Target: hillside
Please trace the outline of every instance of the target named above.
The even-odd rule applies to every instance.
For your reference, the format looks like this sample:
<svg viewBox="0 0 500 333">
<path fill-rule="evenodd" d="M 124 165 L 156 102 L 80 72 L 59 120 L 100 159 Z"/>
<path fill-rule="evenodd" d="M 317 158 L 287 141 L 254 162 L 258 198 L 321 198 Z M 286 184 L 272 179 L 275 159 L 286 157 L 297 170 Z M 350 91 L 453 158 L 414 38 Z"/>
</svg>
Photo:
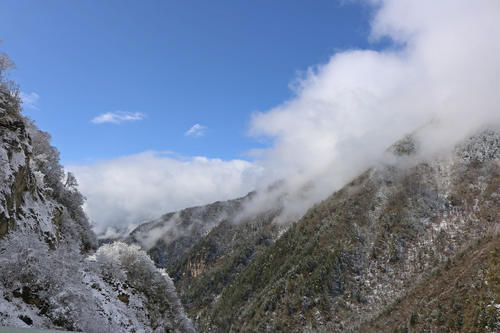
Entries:
<svg viewBox="0 0 500 333">
<path fill-rule="evenodd" d="M 157 269 L 146 253 L 137 247 L 119 243 L 106 245 L 96 250 L 97 240 L 82 209 L 83 197 L 78 191 L 75 178 L 70 174 L 66 174 L 59 163 L 59 152 L 50 145 L 50 136 L 40 130 L 28 119 L 21 115 L 20 99 L 15 86 L 3 80 L 2 70 L 6 68 L 0 65 L 0 313 L 0 326 L 51 328 L 91 332 L 193 332 L 192 324 L 186 316 L 177 296 L 172 281 L 166 272 Z"/>
<path fill-rule="evenodd" d="M 252 197 L 254 193 L 249 193 L 247 196 L 229 201 L 217 202 L 208 205 L 188 208 L 177 212 L 167 213 L 158 219 L 142 224 L 135 229 L 125 238 L 125 242 L 140 244 L 143 248 L 147 249 L 157 265 L 160 267 L 165 267 L 174 262 L 188 251 L 204 236 L 213 228 L 226 220 L 233 220 L 241 210 L 244 203 Z"/>
<path fill-rule="evenodd" d="M 426 331 L 441 332 L 495 332 L 499 330 L 500 286 L 500 237 L 498 232 L 473 242 L 467 247 L 459 251 L 456 256 L 446 261 L 431 271 L 406 295 L 398 299 L 372 320 L 363 324 L 359 330 L 361 332 L 370 332 L 383 330 L 390 332 Z"/>
<path fill-rule="evenodd" d="M 230 282 L 253 260 L 277 239 L 286 226 L 273 223 L 273 219 L 279 214 L 279 203 L 275 210 L 253 215 L 249 217 L 242 217 L 242 213 L 246 204 L 256 195 L 254 191 L 244 197 L 222 202 L 217 202 L 204 206 L 188 208 L 176 213 L 169 213 L 156 220 L 141 225 L 134 230 L 125 238 L 125 242 L 139 245 L 146 250 L 158 267 L 164 267 L 172 278 L 181 295 L 183 304 L 188 312 L 194 316 L 199 312 L 212 305 L 213 301 Z"/>
<path fill-rule="evenodd" d="M 471 137 L 455 147 L 453 153 L 425 158 L 418 154 L 419 143 L 411 135 L 391 147 L 387 164 L 375 166 L 308 211 L 302 219 L 288 227 L 272 223 L 279 210 L 238 223 L 226 218 L 181 255 L 166 265 L 189 315 L 201 331 L 234 332 L 240 331 L 299 332 L 306 330 L 332 332 L 357 332 L 361 324 L 364 332 L 406 330 L 413 312 L 421 324 L 411 326 L 434 331 L 444 330 L 443 322 L 452 322 L 455 314 L 441 309 L 442 317 L 436 322 L 434 308 L 443 309 L 451 296 L 444 299 L 443 305 L 430 298 L 434 291 L 425 288 L 429 280 L 438 278 L 441 285 L 450 284 L 451 275 L 435 272 L 464 270 L 464 279 L 470 279 L 479 271 L 484 278 L 482 288 L 489 283 L 487 288 L 466 304 L 461 301 L 472 299 L 462 294 L 466 283 L 453 285 L 448 291 L 464 308 L 461 328 L 476 332 L 493 332 L 500 323 L 499 295 L 494 274 L 499 256 L 478 256 L 476 252 L 486 248 L 495 254 L 500 220 L 500 136 L 498 130 L 486 130 Z M 153 246 L 149 253 L 162 253 L 161 257 L 170 257 L 168 247 Z M 487 316 L 471 314 L 472 308 L 488 312 Z M 403 302 L 407 302 L 402 313 L 396 311 Z M 426 299 L 435 306 L 423 305 Z"/>
<path fill-rule="evenodd" d="M 246 268 L 222 293 L 213 310 L 202 314 L 198 322 L 204 330 L 216 328 L 220 331 L 302 331 L 307 328 L 322 331 L 355 331 L 358 325 L 374 316 L 411 290 L 415 284 L 441 263 L 451 260 L 462 249 L 474 241 L 497 233 L 500 220 L 499 190 L 500 186 L 500 137 L 497 131 L 484 131 L 458 146 L 452 157 L 419 162 L 402 167 L 397 164 L 372 168 L 324 201 L 309 210 L 307 214 Z M 498 324 L 499 316 L 497 311 L 492 321 Z M 411 162 L 405 152 L 400 158 Z M 488 302 L 498 302 L 496 294 Z"/>
<path fill-rule="evenodd" d="M 270 212 L 265 214 L 260 214 L 247 220 L 236 223 L 232 221 L 224 221 L 214 228 L 204 237 L 187 253 L 174 263 L 167 267 L 168 271 L 175 283 L 182 301 L 188 313 L 195 317 L 211 308 L 226 286 L 232 282 L 251 262 L 257 258 L 279 237 L 286 226 L 280 225 L 272 222 L 278 213 Z"/>
</svg>

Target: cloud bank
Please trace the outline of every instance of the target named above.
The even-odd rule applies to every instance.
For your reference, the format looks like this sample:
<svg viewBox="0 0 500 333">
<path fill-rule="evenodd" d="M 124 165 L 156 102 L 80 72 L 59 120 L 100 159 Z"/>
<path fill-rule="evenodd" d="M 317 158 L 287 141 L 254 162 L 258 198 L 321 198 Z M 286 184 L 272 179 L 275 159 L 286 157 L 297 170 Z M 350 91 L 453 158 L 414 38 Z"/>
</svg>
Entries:
<svg viewBox="0 0 500 333">
<path fill-rule="evenodd" d="M 390 49 L 380 51 L 366 50 L 351 50 L 334 54 L 327 63 L 309 69 L 308 75 L 298 82 L 296 96 L 271 110 L 255 114 L 252 119 L 251 131 L 253 135 L 275 138 L 273 147 L 261 152 L 261 165 L 266 170 L 264 184 L 276 179 L 285 180 L 274 195 L 285 204 L 284 220 L 298 218 L 313 204 L 323 199 L 379 160 L 390 145 L 404 136 L 423 126 L 419 136 L 429 153 L 445 149 L 483 126 L 500 123 L 500 39 L 493 37 L 500 33 L 500 2 L 492 0 L 471 1 L 465 0 L 381 0 L 371 2 L 377 9 L 372 22 L 371 38 L 375 41 L 386 36 L 395 42 Z M 266 198 L 256 198 L 256 205 L 248 209 L 252 211 L 271 201 L 266 193 Z M 424 127 L 432 121 L 433 126 Z"/>
<path fill-rule="evenodd" d="M 138 121 L 144 119 L 146 115 L 144 113 L 136 112 L 131 112 L 118 111 L 112 112 L 104 113 L 92 119 L 92 123 L 97 124 L 110 123 L 115 124 L 119 124 L 123 122 Z"/>
<path fill-rule="evenodd" d="M 126 229 L 129 224 L 137 224 L 146 220 L 158 217 L 168 212 L 179 210 L 188 206 L 199 205 L 219 200 L 231 199 L 236 196 L 244 195 L 255 187 L 256 180 L 260 175 L 260 168 L 248 162 L 241 160 L 224 161 L 219 159 L 209 159 L 202 157 L 198 157 L 183 159 L 169 157 L 156 152 L 146 152 L 139 154 L 85 166 L 69 166 L 65 168 L 77 175 L 81 190 L 87 198 L 85 209 L 88 213 L 98 233 L 104 232 L 110 226 Z"/>
<path fill-rule="evenodd" d="M 273 138 L 272 148 L 258 151 L 258 158 L 253 162 L 191 159 L 187 161 L 158 157 L 150 152 L 95 165 L 73 168 L 80 181 L 82 191 L 88 198 L 87 206 L 89 214 L 99 225 L 137 223 L 138 216 L 156 216 L 167 211 L 221 199 L 235 197 L 255 188 L 262 189 L 280 180 L 279 185 L 259 196 L 248 208 L 249 212 L 263 209 L 279 200 L 285 205 L 283 220 L 297 219 L 313 204 L 325 198 L 368 167 L 379 161 L 387 147 L 405 135 L 421 127 L 420 138 L 430 154 L 448 148 L 459 140 L 484 126 L 500 124 L 500 37 L 500 2 L 496 0 L 370 0 L 374 12 L 371 28 L 371 39 L 389 38 L 394 43 L 385 50 L 350 50 L 334 54 L 327 63 L 309 68 L 307 76 L 298 80 L 293 98 L 270 110 L 253 114 L 249 134 Z"/>
</svg>

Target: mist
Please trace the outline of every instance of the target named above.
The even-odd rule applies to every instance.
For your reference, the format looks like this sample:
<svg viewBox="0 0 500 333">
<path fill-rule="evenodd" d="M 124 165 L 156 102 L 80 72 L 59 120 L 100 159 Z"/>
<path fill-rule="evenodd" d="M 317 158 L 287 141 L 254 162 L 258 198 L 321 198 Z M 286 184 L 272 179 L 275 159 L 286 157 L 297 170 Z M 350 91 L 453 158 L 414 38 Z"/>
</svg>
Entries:
<svg viewBox="0 0 500 333">
<path fill-rule="evenodd" d="M 454 0 L 430 1 L 389 0 L 371 2 L 377 9 L 372 22 L 371 38 L 375 41 L 387 37 L 394 42 L 389 49 L 381 51 L 365 50 L 350 50 L 333 55 L 327 63 L 310 68 L 305 78 L 298 80 L 295 97 L 268 111 L 257 113 L 253 116 L 250 131 L 252 135 L 274 138 L 274 145 L 269 149 L 256 152 L 260 158 L 259 163 L 266 171 L 260 182 L 262 189 L 275 178 L 285 180 L 273 193 L 273 198 L 285 206 L 280 221 L 292 221 L 298 219 L 311 206 L 326 197 L 371 166 L 381 162 L 388 147 L 409 133 L 415 133 L 422 149 L 421 155 L 428 156 L 445 152 L 461 140 L 486 126 L 497 126 L 500 122 L 500 96 L 498 92 L 500 81 L 500 39 L 494 37 L 500 33 L 500 1 L 458 1 Z M 253 214 L 256 210 L 267 209 L 272 200 L 257 196 L 253 205 L 248 206 L 246 214 Z M 261 197 L 270 193 L 260 189 Z"/>
<path fill-rule="evenodd" d="M 257 165 L 241 160 L 224 161 L 219 159 L 209 159 L 204 157 L 186 158 L 182 159 L 155 152 L 147 152 L 102 162 L 90 165 L 73 165 L 65 167 L 77 176 L 80 189 L 87 199 L 83 207 L 89 216 L 95 231 L 99 234 L 105 233 L 109 238 L 131 231 L 129 227 L 157 218 L 166 213 L 176 211 L 188 207 L 206 204 L 219 200 L 226 200 L 245 195 L 254 188 L 261 171 Z"/>
<path fill-rule="evenodd" d="M 334 54 L 327 63 L 310 67 L 305 76 L 297 78 L 294 85 L 294 97 L 273 108 L 252 114 L 249 131 L 250 136 L 270 138 L 273 143 L 269 149 L 251 151 L 254 161 L 221 161 L 200 165 L 193 161 L 183 166 L 184 170 L 179 172 L 196 185 L 189 186 L 177 180 L 178 161 L 170 160 L 172 176 L 164 178 L 163 165 L 147 155 L 137 155 L 133 172 L 123 173 L 130 164 L 129 158 L 87 166 L 72 167 L 82 185 L 81 189 L 88 199 L 87 210 L 92 219 L 103 225 L 138 223 L 139 211 L 157 214 L 211 201 L 234 198 L 256 188 L 260 194 L 246 207 L 246 214 L 253 214 L 270 208 L 278 202 L 284 207 L 278 222 L 297 220 L 311 206 L 329 195 L 369 167 L 381 161 L 387 148 L 402 137 L 419 129 L 417 137 L 427 156 L 448 150 L 459 141 L 486 126 L 497 126 L 500 122 L 500 38 L 500 2 L 493 0 L 470 1 L 466 0 L 372 0 L 373 12 L 370 37 L 374 43 L 385 38 L 393 42 L 385 50 L 348 50 Z M 100 183 L 105 170 L 109 170 L 115 181 Z M 201 192 L 196 188 L 199 179 L 211 183 Z M 278 180 L 280 185 L 267 189 Z M 140 178 L 130 183 L 135 176 Z"/>
</svg>

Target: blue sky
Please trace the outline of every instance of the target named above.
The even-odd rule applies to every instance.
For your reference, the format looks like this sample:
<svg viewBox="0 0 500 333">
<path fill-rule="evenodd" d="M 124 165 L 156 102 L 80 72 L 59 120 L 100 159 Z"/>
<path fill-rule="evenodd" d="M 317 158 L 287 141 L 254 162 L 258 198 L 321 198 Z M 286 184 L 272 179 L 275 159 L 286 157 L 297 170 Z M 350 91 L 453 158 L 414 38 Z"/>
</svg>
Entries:
<svg viewBox="0 0 500 333">
<path fill-rule="evenodd" d="M 310 66 L 326 63 L 335 52 L 356 48 L 377 48 L 368 39 L 372 11 L 368 6 L 357 3 L 343 4 L 339 1 L 125 1 L 3 0 L 0 4 L 0 28 L 1 50 L 9 54 L 18 67 L 11 76 L 20 84 L 22 91 L 35 97 L 33 106 L 25 105 L 25 113 L 53 136 L 53 143 L 60 151 L 63 164 L 84 164 L 147 151 L 170 151 L 182 156 L 202 156 L 225 159 L 248 158 L 245 154 L 248 150 L 271 144 L 247 135 L 252 112 L 270 110 L 293 96 L 289 84 Z M 91 122 L 100 114 L 121 112 L 118 116 L 133 119 L 116 124 Z M 199 124 L 201 135 L 184 135 L 194 124 Z"/>
</svg>

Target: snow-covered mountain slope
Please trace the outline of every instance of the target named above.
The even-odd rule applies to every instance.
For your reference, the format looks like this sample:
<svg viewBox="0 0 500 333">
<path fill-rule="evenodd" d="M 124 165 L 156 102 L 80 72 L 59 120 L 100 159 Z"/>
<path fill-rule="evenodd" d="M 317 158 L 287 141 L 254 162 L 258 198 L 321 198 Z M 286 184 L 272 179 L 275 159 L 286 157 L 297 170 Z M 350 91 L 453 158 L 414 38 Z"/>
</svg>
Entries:
<svg viewBox="0 0 500 333">
<path fill-rule="evenodd" d="M 50 136 L 36 128 L 34 124 L 20 114 L 20 101 L 16 92 L 8 89 L 8 85 L 0 83 L 0 326 L 52 328 L 90 332 L 194 332 L 192 324 L 185 315 L 172 282 L 167 273 L 156 268 L 148 255 L 137 247 L 120 243 L 108 244 L 96 250 L 97 244 L 96 238 L 82 209 L 83 197 L 78 191 L 75 178 L 70 174 L 66 174 L 60 165 L 57 150 L 50 145 Z"/>
</svg>

